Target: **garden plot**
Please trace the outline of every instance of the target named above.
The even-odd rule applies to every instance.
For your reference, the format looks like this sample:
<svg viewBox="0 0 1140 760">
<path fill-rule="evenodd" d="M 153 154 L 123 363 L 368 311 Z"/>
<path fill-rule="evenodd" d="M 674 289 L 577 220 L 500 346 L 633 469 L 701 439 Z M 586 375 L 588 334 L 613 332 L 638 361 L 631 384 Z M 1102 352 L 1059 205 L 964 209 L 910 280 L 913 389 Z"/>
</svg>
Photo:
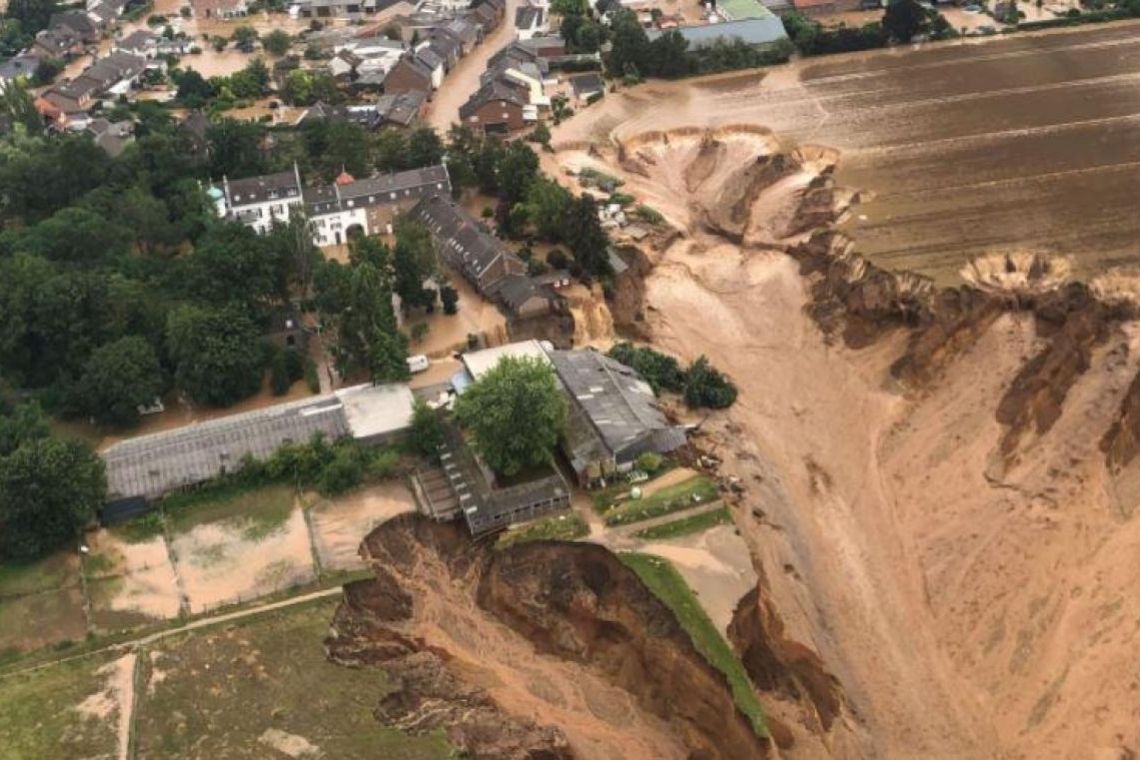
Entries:
<svg viewBox="0 0 1140 760">
<path fill-rule="evenodd" d="M 115 530 L 102 529 L 89 536 L 89 553 L 85 566 L 93 628 L 104 631 L 118 630 L 178 616 L 182 601 L 176 573 L 170 559 L 166 543 L 160 534 L 133 541 L 127 539 L 130 534 Z"/>
<path fill-rule="evenodd" d="M 416 510 L 414 497 L 406 485 L 399 482 L 386 482 L 365 487 L 343 496 L 332 499 L 324 499 L 314 494 L 305 496 L 309 503 L 315 503 L 309 513 L 313 534 L 313 541 L 322 567 L 326 570 L 347 570 L 364 568 L 364 564 L 359 556 L 359 546 L 364 537 L 377 525 L 399 514 Z"/>
<path fill-rule="evenodd" d="M 219 494 L 208 499 L 196 498 L 190 503 L 176 505 L 166 513 L 170 545 L 191 613 L 198 613 L 223 605 L 248 600 L 311 581 L 315 577 L 309 535 L 304 516 L 290 489 L 284 486 L 273 486 L 247 492 Z"/>
<path fill-rule="evenodd" d="M 0 566 L 0 653 L 31 650 L 49 645 L 82 639 L 86 635 L 87 625 L 80 582 L 78 555 L 71 552 L 61 552 L 32 563 L 17 565 L 13 564 Z"/>
</svg>

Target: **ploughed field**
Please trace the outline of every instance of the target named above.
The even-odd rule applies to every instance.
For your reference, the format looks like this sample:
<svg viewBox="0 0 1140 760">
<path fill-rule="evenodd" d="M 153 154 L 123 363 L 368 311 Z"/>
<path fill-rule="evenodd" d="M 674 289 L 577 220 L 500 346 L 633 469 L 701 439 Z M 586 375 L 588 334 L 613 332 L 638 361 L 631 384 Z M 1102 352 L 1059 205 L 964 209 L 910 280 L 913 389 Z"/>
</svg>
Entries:
<svg viewBox="0 0 1140 760">
<path fill-rule="evenodd" d="M 871 194 L 840 228 L 856 240 L 857 250 L 883 266 L 926 273 L 949 285 L 969 257 L 1020 251 L 1073 256 L 1075 274 L 1082 279 L 1113 265 L 1140 264 L 1135 202 L 1140 186 L 1140 27 L 1129 23 L 1055 33 L 1024 34 L 1005 39 L 811 59 L 767 73 L 697 85 L 649 85 L 661 91 L 628 114 L 607 103 L 612 112 L 595 124 L 622 137 L 681 125 L 718 126 L 745 123 L 770 127 L 783 145 L 812 144 L 839 149 L 838 183 Z"/>
</svg>

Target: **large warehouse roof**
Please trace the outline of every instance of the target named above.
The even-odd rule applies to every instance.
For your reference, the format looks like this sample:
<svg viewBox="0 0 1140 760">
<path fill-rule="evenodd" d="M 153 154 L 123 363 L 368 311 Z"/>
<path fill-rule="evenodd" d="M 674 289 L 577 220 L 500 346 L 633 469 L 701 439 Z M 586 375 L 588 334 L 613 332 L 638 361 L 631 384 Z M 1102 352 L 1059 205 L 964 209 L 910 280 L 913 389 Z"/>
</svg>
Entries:
<svg viewBox="0 0 1140 760">
<path fill-rule="evenodd" d="M 349 432 L 342 404 L 335 396 L 324 396 L 280 405 L 197 424 L 171 431 L 144 436 L 115 444 L 104 453 L 108 482 L 108 496 L 110 500 L 136 497 L 155 498 L 183 487 L 213 479 L 226 472 L 234 472 L 247 454 L 259 459 L 266 459 L 284 444 L 306 442 L 318 431 L 332 439 L 341 438 Z"/>
<path fill-rule="evenodd" d="M 109 448 L 103 455 L 107 471 L 109 500 L 141 498 L 154 499 L 182 488 L 207 481 L 238 469 L 243 458 L 248 455 L 260 460 L 267 459 L 284 444 L 308 442 L 318 431 L 331 441 L 349 435 L 359 439 L 377 439 L 411 426 L 412 394 L 406 385 L 363 385 L 341 390 L 333 394 L 313 397 L 124 441 Z"/>
</svg>

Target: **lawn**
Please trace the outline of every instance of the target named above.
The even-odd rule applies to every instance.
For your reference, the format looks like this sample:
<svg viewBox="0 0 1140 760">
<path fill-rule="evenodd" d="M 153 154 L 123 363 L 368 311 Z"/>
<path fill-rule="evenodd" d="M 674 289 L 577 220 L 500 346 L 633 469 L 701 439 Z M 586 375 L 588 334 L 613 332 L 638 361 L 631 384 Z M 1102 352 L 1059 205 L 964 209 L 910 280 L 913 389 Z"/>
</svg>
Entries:
<svg viewBox="0 0 1140 760">
<path fill-rule="evenodd" d="M 663 489 L 643 498 L 615 501 L 613 497 L 595 497 L 595 506 L 607 526 L 620 526 L 684 510 L 696 505 L 710 502 L 718 497 L 717 484 L 705 476 L 696 476 L 682 483 Z M 622 493 L 628 493 L 630 489 L 624 489 Z"/>
<path fill-rule="evenodd" d="M 497 550 L 518 544 L 543 540 L 559 540 L 570 541 L 589 535 L 589 528 L 585 522 L 576 512 L 568 511 L 530 522 L 503 533 L 496 544 Z"/>
<path fill-rule="evenodd" d="M 105 718 L 82 714 L 74 709 L 89 697 L 104 689 L 106 677 L 95 672 L 108 662 L 108 657 L 95 656 L 51 666 L 25 674 L 11 675 L 0 678 L 0 755 L 7 760 L 39 760 L 43 758 L 74 758 L 117 757 L 118 741 L 115 722 L 112 716 Z"/>
<path fill-rule="evenodd" d="M 384 758 L 388 760 L 433 760 L 451 757 L 451 749 L 440 734 L 413 738 L 378 724 L 371 713 L 388 690 L 383 672 L 375 668 L 346 668 L 326 661 L 323 645 L 337 601 L 325 600 L 251 618 L 225 627 L 196 631 L 160 641 L 144 659 L 143 690 L 136 717 L 137 758 L 204 757 L 247 758 L 285 757 L 269 746 L 283 738 L 299 746 L 312 745 L 325 758 Z"/>
<path fill-rule="evenodd" d="M 644 584 L 674 612 L 682 626 L 688 633 L 696 648 L 711 664 L 725 675 L 730 683 L 737 706 L 750 719 L 757 735 L 768 736 L 763 708 L 742 664 L 710 619 L 681 575 L 669 561 L 651 555 L 629 552 L 618 555 L 622 562 L 635 571 Z"/>
<path fill-rule="evenodd" d="M 49 645 L 63 645 L 83 638 L 88 630 L 80 585 L 78 556 L 69 552 L 58 552 L 36 562 L 0 564 L 0 655 L 10 656 L 17 652 L 30 650 Z"/>
<path fill-rule="evenodd" d="M 294 490 L 287 485 L 270 485 L 258 488 L 244 489 L 233 487 L 222 487 L 172 496 L 164 501 L 163 507 L 168 527 L 172 534 L 186 533 L 196 526 L 217 521 L 229 521 L 242 523 L 244 539 L 251 541 L 257 541 L 270 535 L 285 525 L 291 514 L 294 502 Z"/>
<path fill-rule="evenodd" d="M 659 525 L 639 531 L 634 535 L 638 538 L 649 540 L 671 539 L 704 531 L 716 526 L 732 523 L 732 519 L 726 506 L 706 512 Z"/>
<path fill-rule="evenodd" d="M 78 577 L 74 570 L 73 564 L 68 552 L 57 552 L 42 559 L 29 562 L 7 562 L 0 565 L 0 599 L 7 597 L 16 596 L 56 589 L 78 584 Z"/>
</svg>

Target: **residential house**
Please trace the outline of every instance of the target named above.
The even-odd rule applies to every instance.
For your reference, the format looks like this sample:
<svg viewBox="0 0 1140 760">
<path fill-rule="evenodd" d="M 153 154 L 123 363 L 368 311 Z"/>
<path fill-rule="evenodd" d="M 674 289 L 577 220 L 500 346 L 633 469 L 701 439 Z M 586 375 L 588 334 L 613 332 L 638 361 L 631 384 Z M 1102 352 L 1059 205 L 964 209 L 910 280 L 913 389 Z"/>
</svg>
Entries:
<svg viewBox="0 0 1140 760">
<path fill-rule="evenodd" d="M 384 128 L 395 128 L 405 130 L 415 127 L 422 118 L 426 109 L 427 99 L 423 92 L 407 92 L 396 94 L 386 94 L 381 96 L 374 107 L 378 118 L 373 129 Z"/>
<path fill-rule="evenodd" d="M 90 18 L 85 10 L 69 10 L 52 14 L 48 26 L 49 31 L 62 31 L 77 38 L 87 45 L 97 44 L 101 38 L 101 31 L 97 23 Z"/>
<path fill-rule="evenodd" d="M 453 36 L 460 42 L 462 55 L 467 55 L 482 41 L 483 35 L 482 31 L 478 24 L 465 18 L 454 18 L 439 26 L 441 30 Z"/>
<path fill-rule="evenodd" d="M 326 64 L 329 71 L 336 80 L 343 81 L 352 79 L 355 75 L 357 66 L 364 60 L 346 48 L 337 52 Z"/>
<path fill-rule="evenodd" d="M 81 38 L 68 30 L 60 28 L 44 30 L 38 32 L 32 44 L 25 53 L 38 59 L 47 59 L 66 60 L 85 51 L 85 46 Z"/>
<path fill-rule="evenodd" d="M 159 36 L 148 31 L 139 29 L 129 35 L 113 42 L 112 50 L 147 59 L 153 59 L 157 56 Z"/>
<path fill-rule="evenodd" d="M 392 234 L 395 217 L 412 209 L 424 199 L 440 194 L 450 195 L 451 187 L 446 167 L 439 165 L 431 167 L 375 176 L 358 181 L 344 173 L 332 185 L 306 188 L 303 193 L 305 208 L 310 220 L 315 244 L 323 246 L 343 243 L 357 235 Z"/>
<path fill-rule="evenodd" d="M 189 54 L 196 44 L 192 40 L 183 38 L 167 39 L 163 38 L 157 43 L 156 52 L 156 56 L 171 56 L 182 57 Z"/>
<path fill-rule="evenodd" d="M 445 62 L 430 46 L 430 42 L 424 42 L 414 52 L 415 59 L 430 71 L 432 89 L 438 89 L 442 84 L 445 73 Z"/>
<path fill-rule="evenodd" d="M 375 15 L 392 9 L 403 2 L 407 5 L 406 0 L 297 0 L 292 4 L 296 7 L 298 15 L 307 18 L 347 18 L 356 19 Z"/>
<path fill-rule="evenodd" d="M 113 123 L 104 118 L 91 119 L 85 130 L 92 135 L 94 142 L 110 156 L 114 158 L 122 154 L 128 144 L 133 140 L 134 128 L 134 122 L 127 120 Z"/>
<path fill-rule="evenodd" d="M 223 177 L 226 216 L 241 222 L 261 233 L 266 233 L 275 222 L 288 223 L 292 209 L 303 202 L 303 188 L 298 167 L 290 171 L 231 181 Z"/>
<path fill-rule="evenodd" d="M 523 275 L 508 275 L 489 287 L 486 294 L 490 299 L 502 305 L 511 316 L 522 319 L 543 316 L 564 311 L 566 307 L 565 299 L 555 291 L 553 287 L 538 279 Z"/>
<path fill-rule="evenodd" d="M 528 51 L 541 58 L 549 59 L 565 55 L 566 51 L 565 39 L 558 35 L 540 35 L 524 40 L 517 40 L 514 44 Z"/>
<path fill-rule="evenodd" d="M 383 81 L 383 87 L 385 94 L 397 94 L 407 92 L 419 92 L 429 96 L 432 91 L 432 71 L 423 64 L 410 55 L 405 55 L 387 74 Z"/>
<path fill-rule="evenodd" d="M 449 72 L 457 65 L 462 56 L 462 47 L 458 40 L 449 34 L 437 31 L 432 31 L 429 41 L 430 49 L 443 60 L 445 71 Z"/>
<path fill-rule="evenodd" d="M 509 134 L 520 130 L 528 126 L 525 112 L 529 103 L 526 95 L 517 88 L 506 84 L 501 80 L 494 80 L 478 89 L 459 109 L 460 120 L 464 125 L 487 134 Z"/>
<path fill-rule="evenodd" d="M 81 77 L 75 80 L 54 85 L 43 93 L 39 99 L 47 103 L 69 118 L 85 113 L 95 104 L 98 93 L 98 84 L 92 80 Z"/>
<path fill-rule="evenodd" d="M 0 93 L 3 93 L 9 83 L 22 80 L 31 80 L 39 63 L 38 58 L 25 54 L 20 54 L 0 64 Z"/>
<path fill-rule="evenodd" d="M 614 473 L 631 470 L 640 455 L 647 452 L 667 453 L 685 445 L 685 430 L 670 424 L 658 406 L 652 388 L 635 370 L 593 350 L 549 351 L 549 357 L 570 401 L 570 411 L 561 446 L 582 486 L 591 486 L 603 482 Z"/>
<path fill-rule="evenodd" d="M 123 95 L 132 90 L 146 69 L 146 59 L 138 56 L 119 51 L 114 51 L 81 73 L 76 82 L 91 82 L 95 93 L 98 97 Z"/>
<path fill-rule="evenodd" d="M 569 78 L 570 87 L 576 103 L 579 107 L 588 103 L 593 99 L 604 95 L 605 87 L 601 76 L 597 73 L 586 73 L 578 75 Z"/>
<path fill-rule="evenodd" d="M 198 18 L 215 19 L 227 19 L 246 16 L 248 12 L 248 0 L 188 0 L 192 15 Z"/>
<path fill-rule="evenodd" d="M 481 293 L 485 293 L 502 279 L 511 275 L 526 275 L 527 265 L 500 241 L 485 231 L 449 197 L 435 195 L 420 202 L 412 212 L 413 216 L 425 224 L 431 234 L 437 254 L 443 261 L 463 275 Z"/>
<path fill-rule="evenodd" d="M 112 27 L 122 15 L 126 5 L 126 0 L 87 0 L 86 9 L 88 17 L 99 26 L 104 29 Z"/>
<path fill-rule="evenodd" d="M 549 30 L 549 22 L 544 8 L 522 5 L 517 8 L 515 15 L 516 38 L 522 40 L 528 40 L 536 36 L 545 35 Z"/>
</svg>

